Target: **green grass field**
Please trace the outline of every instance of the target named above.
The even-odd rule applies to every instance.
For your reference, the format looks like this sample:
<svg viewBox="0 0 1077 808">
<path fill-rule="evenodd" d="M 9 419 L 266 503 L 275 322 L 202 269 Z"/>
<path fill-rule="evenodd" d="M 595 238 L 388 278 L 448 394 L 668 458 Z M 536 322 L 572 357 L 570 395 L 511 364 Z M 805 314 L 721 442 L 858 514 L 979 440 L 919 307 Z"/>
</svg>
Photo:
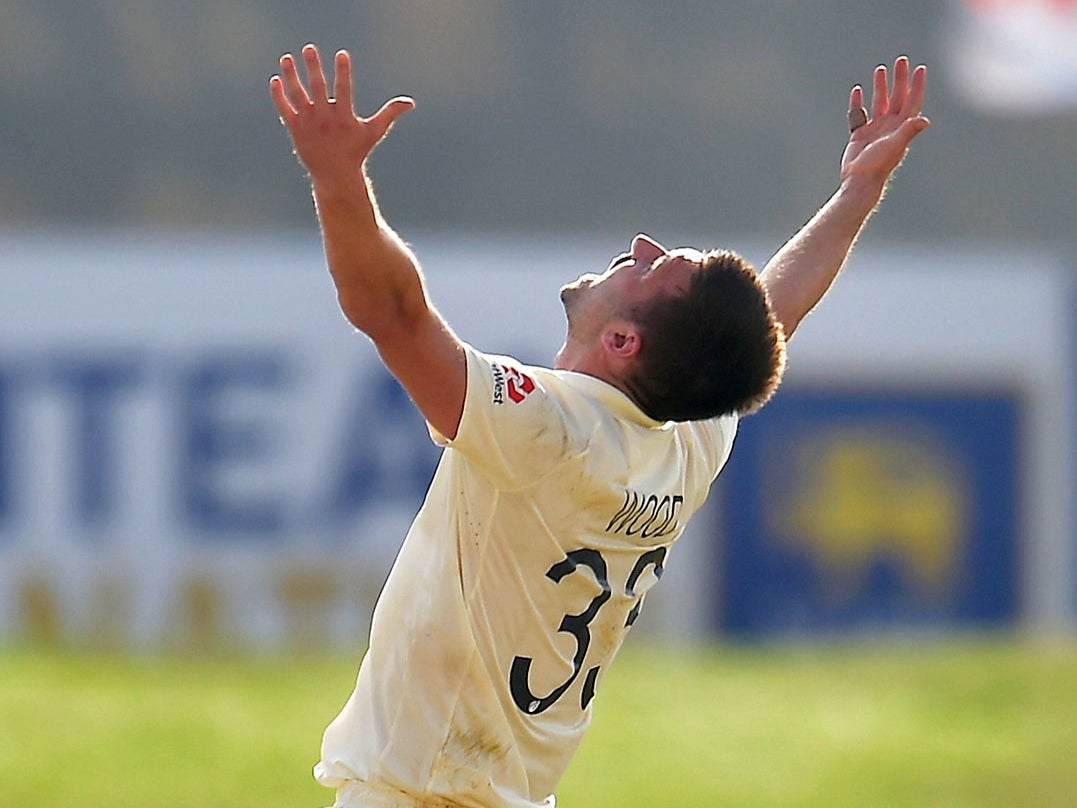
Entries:
<svg viewBox="0 0 1077 808">
<path fill-rule="evenodd" d="M 560 808 L 723 806 L 1072 806 L 1077 802 L 1077 645 L 967 639 L 959 643 L 880 644 L 663 650 L 631 642 L 598 691 L 595 724 L 557 794 Z M 332 803 L 331 794 L 310 779 L 322 728 L 350 692 L 356 660 L 340 658 L 255 659 L 120 657 L 7 649 L 0 656 L 0 806 L 13 808 L 146 806 L 150 808 L 316 807 Z"/>
</svg>

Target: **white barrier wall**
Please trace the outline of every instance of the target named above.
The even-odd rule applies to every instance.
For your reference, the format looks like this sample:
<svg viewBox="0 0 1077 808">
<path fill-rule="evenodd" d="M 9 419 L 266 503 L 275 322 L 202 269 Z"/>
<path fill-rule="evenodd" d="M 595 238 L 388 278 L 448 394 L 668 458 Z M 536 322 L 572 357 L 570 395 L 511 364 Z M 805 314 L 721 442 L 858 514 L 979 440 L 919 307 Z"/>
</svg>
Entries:
<svg viewBox="0 0 1077 808">
<path fill-rule="evenodd" d="M 0 245 L 0 637 L 128 646 L 245 646 L 362 644 L 373 600 L 428 482 L 437 455 L 419 418 L 364 338 L 353 333 L 338 312 L 315 234 L 288 241 L 259 234 L 233 238 L 192 235 L 56 237 L 5 235 Z M 1074 592 L 1071 447 L 1073 403 L 1071 301 L 1063 276 L 1044 259 L 1013 268 L 1000 257 L 905 249 L 859 253 L 836 291 L 806 323 L 793 344 L 789 381 L 866 380 L 894 385 L 1003 383 L 1020 389 L 1028 405 L 1022 617 L 1033 625 L 1057 629 L 1071 624 Z M 600 271 L 622 243 L 519 243 L 422 238 L 415 241 L 436 301 L 462 337 L 484 349 L 535 362 L 550 362 L 564 333 L 557 286 L 582 271 Z M 694 635 L 711 623 L 707 616 L 712 515 L 706 515 L 682 543 L 641 624 L 645 630 Z"/>
</svg>

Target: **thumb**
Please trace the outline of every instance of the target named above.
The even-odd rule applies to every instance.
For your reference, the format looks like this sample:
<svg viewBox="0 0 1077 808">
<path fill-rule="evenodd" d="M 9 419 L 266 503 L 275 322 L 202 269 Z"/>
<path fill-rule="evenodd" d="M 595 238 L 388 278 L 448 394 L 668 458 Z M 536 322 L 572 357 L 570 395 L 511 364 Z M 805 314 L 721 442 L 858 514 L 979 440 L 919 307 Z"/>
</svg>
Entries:
<svg viewBox="0 0 1077 808">
<path fill-rule="evenodd" d="M 929 128 L 930 124 L 930 120 L 923 116 L 916 116 L 903 122 L 898 131 L 907 144 L 917 135 Z"/>
<path fill-rule="evenodd" d="M 398 117 L 415 108 L 415 101 L 409 96 L 399 96 L 386 102 L 368 121 L 377 134 L 379 139 L 384 137 Z"/>
</svg>

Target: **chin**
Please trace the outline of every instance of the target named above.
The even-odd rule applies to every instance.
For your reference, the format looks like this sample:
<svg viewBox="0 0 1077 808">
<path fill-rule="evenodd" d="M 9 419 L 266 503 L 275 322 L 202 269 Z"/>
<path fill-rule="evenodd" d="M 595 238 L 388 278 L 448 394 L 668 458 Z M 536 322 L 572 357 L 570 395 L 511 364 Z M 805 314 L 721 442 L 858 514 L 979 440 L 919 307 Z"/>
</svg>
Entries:
<svg viewBox="0 0 1077 808">
<path fill-rule="evenodd" d="M 560 292 L 560 297 L 562 301 L 566 306 L 571 302 L 576 300 L 585 292 L 593 286 L 596 276 L 592 275 L 584 275 L 571 282 L 561 287 Z"/>
</svg>

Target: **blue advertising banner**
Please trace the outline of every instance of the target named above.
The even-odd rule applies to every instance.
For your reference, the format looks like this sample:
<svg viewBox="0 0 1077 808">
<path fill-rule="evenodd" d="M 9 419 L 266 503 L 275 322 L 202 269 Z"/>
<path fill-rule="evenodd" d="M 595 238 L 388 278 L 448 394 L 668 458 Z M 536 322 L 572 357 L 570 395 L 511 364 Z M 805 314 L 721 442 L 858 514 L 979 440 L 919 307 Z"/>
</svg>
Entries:
<svg viewBox="0 0 1077 808">
<path fill-rule="evenodd" d="M 723 536 L 717 624 L 724 633 L 749 636 L 1000 626 L 1016 620 L 1018 599 L 1019 403 L 1014 392 L 829 390 L 784 389 L 762 412 L 743 421 L 730 463 L 721 478 Z"/>
</svg>

